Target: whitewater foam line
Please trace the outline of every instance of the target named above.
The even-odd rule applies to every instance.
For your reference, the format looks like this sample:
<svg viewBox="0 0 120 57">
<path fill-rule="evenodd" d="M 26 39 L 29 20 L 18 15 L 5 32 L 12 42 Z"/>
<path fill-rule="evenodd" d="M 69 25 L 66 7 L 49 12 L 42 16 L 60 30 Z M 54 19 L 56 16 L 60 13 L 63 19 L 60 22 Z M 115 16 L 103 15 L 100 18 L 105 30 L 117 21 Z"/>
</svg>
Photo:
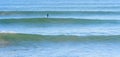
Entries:
<svg viewBox="0 0 120 57">
<path fill-rule="evenodd" d="M 0 33 L 17 33 L 14 31 L 0 31 Z"/>
<path fill-rule="evenodd" d="M 88 21 L 86 20 L 91 21 L 120 21 L 120 20 L 116 19 L 95 19 L 97 18 L 93 19 L 89 18 L 91 19 L 85 18 L 62 18 L 64 17 L 59 18 L 55 17 L 57 18 L 41 18 L 43 17 L 39 18 L 34 17 L 36 18 L 32 17 L 34 18 L 30 17 L 32 18 L 27 17 L 29 18 L 24 17 L 26 18 L 22 17 L 24 18 L 1 18 L 0 20 L 33 20 L 31 19 L 35 20 L 39 20 L 37 19 L 41 20 L 45 19 L 43 20 L 53 20 L 51 19 L 58 20 L 84 20 Z"/>
<path fill-rule="evenodd" d="M 82 11 L 0 11 L 0 14 L 4 13 L 8 14 L 12 13 L 10 14 L 15 13 L 22 13 L 20 14 L 24 13 L 28 14 L 27 13 L 29 14 L 30 13 L 120 13 L 120 11 L 105 11 L 107 10 L 103 11 L 102 10 L 100 11 L 95 10 L 97 11 L 93 10 L 88 11 L 90 10 L 84 10 L 86 11 L 80 10 Z"/>
<path fill-rule="evenodd" d="M 110 35 L 115 36 L 120 35 L 120 34 L 93 34 L 91 33 L 92 34 L 85 33 L 87 34 L 76 33 L 78 34 L 72 33 L 74 34 L 68 33 L 38 33 L 26 32 L 21 32 L 9 31 L 0 31 L 0 34 L 25 34 L 32 35 L 36 35 L 49 36 L 80 36 L 78 37 L 85 36 L 112 36 Z"/>
</svg>

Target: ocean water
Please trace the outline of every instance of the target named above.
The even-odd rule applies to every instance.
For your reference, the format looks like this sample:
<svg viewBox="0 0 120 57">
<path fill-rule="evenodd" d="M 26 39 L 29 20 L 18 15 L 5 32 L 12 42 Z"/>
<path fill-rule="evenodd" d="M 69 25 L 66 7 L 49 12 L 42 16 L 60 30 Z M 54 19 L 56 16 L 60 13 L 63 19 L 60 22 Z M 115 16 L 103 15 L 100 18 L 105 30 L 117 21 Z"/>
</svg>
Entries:
<svg viewBox="0 0 120 57">
<path fill-rule="evenodd" d="M 40 0 L 10 0 L 6 1 L 4 0 L 0 0 L 0 57 L 120 57 L 119 53 L 120 49 L 119 50 L 120 44 L 120 31 L 120 1 L 116 0 L 67 0 Z"/>
</svg>

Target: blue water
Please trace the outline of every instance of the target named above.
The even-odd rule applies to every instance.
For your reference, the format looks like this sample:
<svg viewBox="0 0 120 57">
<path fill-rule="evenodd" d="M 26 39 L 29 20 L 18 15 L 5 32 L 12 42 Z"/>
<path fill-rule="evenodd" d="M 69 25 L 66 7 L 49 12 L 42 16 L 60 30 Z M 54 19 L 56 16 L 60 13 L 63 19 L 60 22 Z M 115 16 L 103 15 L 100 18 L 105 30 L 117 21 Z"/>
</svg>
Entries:
<svg viewBox="0 0 120 57">
<path fill-rule="evenodd" d="M 59 0 L 61 1 L 53 0 L 54 1 L 48 0 L 41 1 L 39 0 L 31 0 L 27 1 L 19 0 L 9 0 L 7 1 L 1 0 L 0 5 L 0 20 L 7 19 L 19 19 L 22 20 L 26 18 L 28 19 L 43 18 L 43 19 L 46 18 L 46 14 L 49 14 L 49 18 L 52 20 L 46 20 L 44 21 L 46 22 L 41 24 L 41 22 L 37 23 L 34 20 L 29 23 L 29 19 L 28 21 L 23 23 L 24 22 L 14 23 L 17 21 L 12 20 L 11 20 L 12 22 L 10 23 L 2 22 L 2 25 L 0 22 L 0 30 L 1 32 L 5 32 L 12 31 L 18 33 L 35 34 L 50 35 L 48 34 L 55 35 L 75 35 L 79 36 L 84 35 L 118 35 L 120 34 L 119 32 L 120 26 L 119 28 L 120 22 L 119 23 L 120 13 L 120 2 L 117 0 L 104 0 L 106 1 L 100 0 L 99 1 L 93 0 L 73 0 Z M 86 21 L 81 24 L 81 23 L 77 22 L 77 20 L 72 20 L 75 22 L 70 23 L 70 22 L 64 22 L 65 19 L 67 19 L 67 21 L 69 21 L 69 19 L 87 19 Z M 51 18 L 61 19 L 62 19 L 61 23 L 56 21 L 52 22 L 50 22 L 54 20 Z M 97 22 L 92 20 L 98 20 Z M 112 22 L 108 20 L 112 20 L 114 22 Z M 91 22 L 87 22 L 87 20 L 89 21 Z M 16 20 L 18 21 L 20 20 Z M 59 21 L 58 19 L 57 21 Z"/>
<path fill-rule="evenodd" d="M 88 2 L 86 1 L 82 1 L 76 2 L 78 1 L 73 2 L 71 1 L 67 2 L 59 1 L 60 2 L 56 1 L 51 2 L 49 1 L 44 1 L 38 2 L 37 0 L 33 2 L 34 1 L 26 1 L 28 2 L 22 1 L 15 1 L 17 0 L 13 1 L 5 2 L 1 3 L 0 8 L 0 20 L 10 19 L 12 20 L 6 20 L 6 22 L 2 22 L 2 24 L 0 24 L 1 29 L 0 30 L 2 32 L 12 31 L 18 33 L 36 34 L 49 35 L 49 34 L 56 35 L 67 35 L 67 34 L 71 35 L 75 35 L 79 36 L 84 35 L 118 35 L 120 34 L 119 32 L 120 26 L 119 28 L 120 22 L 120 6 L 119 2 L 103 1 L 105 2 L 99 1 L 101 2 L 95 1 Z M 36 18 L 39 19 L 40 22 L 38 23 L 36 23 Z M 22 20 L 24 20 L 25 19 L 30 19 L 23 23 Z M 44 19 L 45 23 L 44 21 L 41 25 L 41 22 L 42 20 L 40 19 Z M 47 19 L 46 14 L 49 14 L 49 16 Z M 7 21 L 11 21 L 11 23 L 6 23 Z M 17 21 L 21 21 L 22 22 L 17 23 L 15 22 Z M 20 19 L 15 21 L 14 21 L 15 19 Z M 86 21 L 80 21 L 81 19 Z M 55 19 L 56 19 L 56 21 L 52 20 Z M 32 18 L 32 21 L 28 21 L 31 20 Z M 79 22 L 76 21 L 80 20 L 79 21 Z M 78 20 L 74 20 L 75 19 L 76 19 Z M 73 22 L 70 21 L 72 21 L 73 19 Z M 60 21 L 62 22 L 57 22 Z M 49 19 L 50 17 L 50 21 Z M 60 19 L 62 20 L 59 20 Z M 67 21 L 69 22 L 66 22 Z"/>
<path fill-rule="evenodd" d="M 0 0 L 0 57 L 120 57 L 119 53 L 120 49 L 119 50 L 120 45 L 120 41 L 119 37 L 120 33 L 120 1 L 118 0 L 6 0 Z M 40 35 L 41 36 L 36 36 L 36 35 Z M 36 41 L 33 40 L 38 40 Z"/>
</svg>

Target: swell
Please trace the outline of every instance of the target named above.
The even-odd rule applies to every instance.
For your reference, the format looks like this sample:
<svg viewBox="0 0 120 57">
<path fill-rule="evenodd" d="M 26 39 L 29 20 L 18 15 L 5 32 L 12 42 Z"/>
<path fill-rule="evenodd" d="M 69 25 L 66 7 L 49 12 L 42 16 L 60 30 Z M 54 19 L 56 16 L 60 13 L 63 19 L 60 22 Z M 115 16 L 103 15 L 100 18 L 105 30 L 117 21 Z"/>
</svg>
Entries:
<svg viewBox="0 0 120 57">
<path fill-rule="evenodd" d="M 15 14 L 35 14 L 33 13 L 38 14 L 47 14 L 45 13 L 53 14 L 54 12 L 54 14 L 67 13 L 92 13 L 90 14 L 94 13 L 101 14 L 106 14 L 104 13 L 108 14 L 112 13 L 113 14 L 120 14 L 120 11 L 0 11 L 0 15 L 4 15 Z"/>
<path fill-rule="evenodd" d="M 49 14 L 49 18 L 76 18 L 91 19 L 99 19 L 97 18 L 104 19 L 118 19 L 119 20 L 120 11 L 101 11 L 103 10 L 99 11 L 93 11 L 95 10 L 91 11 L 93 10 L 87 11 L 88 10 L 82 11 L 64 11 L 60 10 L 62 11 L 0 11 L 0 19 L 7 18 L 7 19 L 14 18 L 46 18 L 47 16 L 47 14 Z"/>
<path fill-rule="evenodd" d="M 13 19 L 0 19 L 0 24 L 4 24 L 17 23 L 15 24 L 20 23 L 24 23 L 22 24 L 27 23 L 32 23 L 30 24 L 37 23 L 41 23 L 39 24 L 46 23 L 55 23 L 53 24 L 58 23 L 62 23 L 75 24 L 103 24 L 107 23 L 114 24 L 119 24 L 120 22 L 120 20 L 116 20 L 112 19 L 114 20 L 110 20 L 96 19 L 82 19 L 68 18 L 19 18 L 15 19 L 11 18 Z"/>
<path fill-rule="evenodd" d="M 93 10 L 87 11 L 88 10 L 82 11 L 64 11 L 60 10 L 62 11 L 0 11 L 0 19 L 6 18 L 4 19 L 8 18 L 6 19 L 15 18 L 46 18 L 48 13 L 50 15 L 47 17 L 52 18 L 76 18 L 91 19 L 100 19 L 98 18 L 103 19 L 118 19 L 119 20 L 120 11 L 101 11 L 103 10 L 99 11 L 93 11 L 95 10 L 91 11 Z"/>
<path fill-rule="evenodd" d="M 48 41 L 55 42 L 68 42 L 66 41 L 71 42 L 86 42 L 90 41 L 95 42 L 101 42 L 106 41 L 115 42 L 119 42 L 120 40 L 120 35 L 116 35 L 104 36 L 79 36 L 65 35 L 55 35 L 57 36 L 49 35 L 42 35 L 28 34 L 21 34 L 17 33 L 19 34 L 7 33 L 0 33 L 0 39 L 2 39 L 6 41 L 14 42 L 25 41 L 40 41 L 38 42 L 42 41 L 46 41 L 50 42 Z"/>
</svg>

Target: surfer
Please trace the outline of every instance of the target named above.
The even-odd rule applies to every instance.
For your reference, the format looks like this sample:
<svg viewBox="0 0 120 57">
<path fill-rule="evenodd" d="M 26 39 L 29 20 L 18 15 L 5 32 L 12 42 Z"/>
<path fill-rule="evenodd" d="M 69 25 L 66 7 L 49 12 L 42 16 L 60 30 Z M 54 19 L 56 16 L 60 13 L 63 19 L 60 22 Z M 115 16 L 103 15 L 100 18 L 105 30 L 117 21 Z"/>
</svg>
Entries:
<svg viewBox="0 0 120 57">
<path fill-rule="evenodd" d="M 47 12 L 47 17 L 48 19 L 49 15 Z"/>
</svg>

